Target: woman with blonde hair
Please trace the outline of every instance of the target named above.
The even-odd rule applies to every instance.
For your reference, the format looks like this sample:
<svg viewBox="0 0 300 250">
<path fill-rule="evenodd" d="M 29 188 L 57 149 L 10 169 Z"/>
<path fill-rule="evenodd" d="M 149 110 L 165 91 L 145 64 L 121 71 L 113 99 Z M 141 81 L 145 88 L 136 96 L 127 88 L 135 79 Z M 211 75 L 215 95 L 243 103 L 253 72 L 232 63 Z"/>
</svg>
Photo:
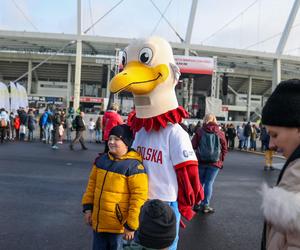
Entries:
<svg viewBox="0 0 300 250">
<path fill-rule="evenodd" d="M 206 114 L 203 119 L 203 124 L 207 124 L 211 122 L 212 123 L 213 123 L 217 124 L 217 120 L 215 115 L 211 113 L 207 114 Z"/>
<path fill-rule="evenodd" d="M 192 140 L 192 144 L 194 149 L 195 149 L 199 164 L 199 174 L 200 180 L 204 188 L 204 192 L 205 196 L 204 200 L 193 209 L 197 211 L 202 210 L 203 213 L 212 213 L 215 211 L 210 205 L 210 201 L 212 196 L 213 188 L 213 184 L 217 175 L 219 170 L 223 168 L 223 163 L 225 156 L 227 152 L 227 144 L 224 132 L 219 129 L 215 115 L 210 113 L 211 114 L 206 114 L 203 120 L 203 127 L 198 129 L 195 134 Z"/>
</svg>

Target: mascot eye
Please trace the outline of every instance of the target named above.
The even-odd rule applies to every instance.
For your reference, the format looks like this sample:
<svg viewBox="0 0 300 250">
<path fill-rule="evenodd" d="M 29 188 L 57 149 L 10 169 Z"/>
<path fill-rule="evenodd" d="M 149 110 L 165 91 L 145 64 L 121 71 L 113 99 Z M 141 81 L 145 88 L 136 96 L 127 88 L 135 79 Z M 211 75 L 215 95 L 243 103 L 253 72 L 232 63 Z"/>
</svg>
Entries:
<svg viewBox="0 0 300 250">
<path fill-rule="evenodd" d="M 144 48 L 140 51 L 139 56 L 140 63 L 141 62 L 145 64 L 149 64 L 153 56 L 153 53 L 151 49 L 149 48 Z"/>
<path fill-rule="evenodd" d="M 124 68 L 127 62 L 127 55 L 125 51 L 123 51 L 122 56 L 122 65 Z"/>
</svg>

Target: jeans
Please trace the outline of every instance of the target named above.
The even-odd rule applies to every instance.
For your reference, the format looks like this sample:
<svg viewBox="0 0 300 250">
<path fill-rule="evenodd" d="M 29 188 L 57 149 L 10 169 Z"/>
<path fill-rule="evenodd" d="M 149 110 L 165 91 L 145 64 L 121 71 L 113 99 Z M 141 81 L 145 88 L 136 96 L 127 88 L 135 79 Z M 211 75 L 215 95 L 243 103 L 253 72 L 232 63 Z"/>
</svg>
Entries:
<svg viewBox="0 0 300 250">
<path fill-rule="evenodd" d="M 122 244 L 122 240 L 123 234 L 110 233 L 100 232 L 102 233 L 93 232 L 93 250 L 119 250 L 123 249 Z"/>
<path fill-rule="evenodd" d="M 251 148 L 250 147 L 250 137 L 246 137 L 245 140 L 244 148 L 247 149 Z"/>
<path fill-rule="evenodd" d="M 91 129 L 88 130 L 89 134 L 89 141 L 92 142 L 94 137 L 94 130 L 89 130 Z"/>
<path fill-rule="evenodd" d="M 52 126 L 53 128 L 52 124 L 47 124 L 44 131 L 45 133 L 45 141 L 46 143 L 50 143 L 50 142 L 52 139 L 52 134 L 51 130 L 52 132 Z"/>
<path fill-rule="evenodd" d="M 174 202 L 167 202 L 167 204 L 171 207 L 174 212 L 176 216 L 176 237 L 174 241 L 170 247 L 169 246 L 168 250 L 176 250 L 177 248 L 178 243 L 179 239 L 179 234 L 180 222 L 181 216 L 178 209 L 178 202 L 176 201 Z"/>
<path fill-rule="evenodd" d="M 245 139 L 239 139 L 239 147 L 238 145 L 239 149 L 243 149 L 245 146 Z"/>
<path fill-rule="evenodd" d="M 204 188 L 204 193 L 205 197 L 203 201 L 202 200 L 202 205 L 209 205 L 212 196 L 213 188 L 213 184 L 217 175 L 219 171 L 219 168 L 214 166 L 208 165 L 204 164 L 206 165 L 201 164 L 199 167 L 199 175 L 201 183 Z"/>
<path fill-rule="evenodd" d="M 102 132 L 103 131 L 99 130 L 94 131 L 96 132 L 96 142 L 100 142 L 102 139 Z"/>
<path fill-rule="evenodd" d="M 33 141 L 33 130 L 29 129 L 28 132 L 28 141 Z"/>
<path fill-rule="evenodd" d="M 250 142 L 251 146 L 251 150 L 252 149 L 256 150 L 256 140 L 251 140 Z"/>
</svg>

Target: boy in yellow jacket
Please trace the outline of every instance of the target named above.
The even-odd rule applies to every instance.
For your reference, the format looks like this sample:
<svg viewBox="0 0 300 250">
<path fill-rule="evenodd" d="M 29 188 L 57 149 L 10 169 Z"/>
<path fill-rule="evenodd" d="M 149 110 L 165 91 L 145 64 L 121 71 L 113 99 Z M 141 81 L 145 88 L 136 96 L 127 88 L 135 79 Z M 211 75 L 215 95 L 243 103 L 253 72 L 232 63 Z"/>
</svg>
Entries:
<svg viewBox="0 0 300 250">
<path fill-rule="evenodd" d="M 82 201 L 85 222 L 92 227 L 94 232 L 93 243 L 93 250 L 103 250 L 107 249 L 116 250 L 121 248 L 123 233 L 125 240 L 132 240 L 134 236 L 134 231 L 138 229 L 139 224 L 138 220 L 141 207 L 147 199 L 148 193 L 148 178 L 145 169 L 142 164 L 142 159 L 140 154 L 130 148 L 133 141 L 133 135 L 128 125 L 123 124 L 115 127 L 110 131 L 108 143 L 109 152 L 98 157 L 95 161 L 91 172 L 86 190 L 83 196 Z"/>
</svg>

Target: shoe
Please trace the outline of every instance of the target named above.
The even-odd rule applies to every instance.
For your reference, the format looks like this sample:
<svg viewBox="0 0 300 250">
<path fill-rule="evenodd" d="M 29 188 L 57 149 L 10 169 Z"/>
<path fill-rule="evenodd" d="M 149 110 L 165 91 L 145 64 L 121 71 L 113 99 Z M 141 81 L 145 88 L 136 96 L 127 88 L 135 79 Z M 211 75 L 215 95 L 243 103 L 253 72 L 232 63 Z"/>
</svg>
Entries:
<svg viewBox="0 0 300 250">
<path fill-rule="evenodd" d="M 203 210 L 203 206 L 201 204 L 197 204 L 193 207 L 193 211 L 197 212 L 196 213 L 202 210 Z"/>
<path fill-rule="evenodd" d="M 87 147 L 83 147 L 82 150 L 88 150 L 88 148 Z"/>
<path fill-rule="evenodd" d="M 272 166 L 270 166 L 270 170 L 272 171 L 276 169 Z"/>
<path fill-rule="evenodd" d="M 53 147 L 52 145 L 52 149 L 56 149 L 54 150 L 58 149 L 58 146 L 54 145 Z"/>
<path fill-rule="evenodd" d="M 208 206 L 209 205 L 204 205 L 202 212 L 206 214 L 209 213 L 214 213 L 215 211 L 213 208 Z"/>
</svg>

